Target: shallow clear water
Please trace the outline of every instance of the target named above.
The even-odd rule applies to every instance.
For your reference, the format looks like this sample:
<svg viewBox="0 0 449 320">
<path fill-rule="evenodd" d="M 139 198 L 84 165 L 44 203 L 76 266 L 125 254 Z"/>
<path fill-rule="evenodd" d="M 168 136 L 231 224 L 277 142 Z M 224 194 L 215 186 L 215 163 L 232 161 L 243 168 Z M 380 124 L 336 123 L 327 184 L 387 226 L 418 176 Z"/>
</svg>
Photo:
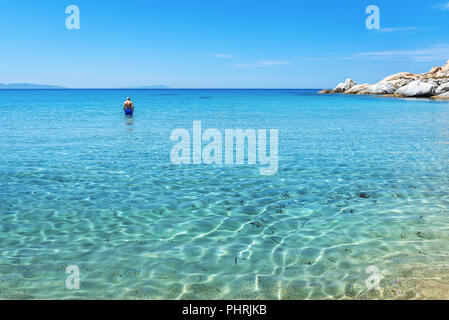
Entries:
<svg viewBox="0 0 449 320">
<path fill-rule="evenodd" d="M 359 96 L 317 95 L 313 91 L 283 90 L 39 90 L 35 91 L 0 91 L 0 231 L 0 298 L 229 299 L 305 299 L 369 297 L 366 267 L 377 266 L 382 274 L 381 294 L 389 298 L 391 284 L 429 279 L 429 268 L 442 269 L 449 263 L 449 103 Z M 173 128 L 192 130 L 193 120 L 201 120 L 203 128 L 279 129 L 279 170 L 275 176 L 260 176 L 259 166 L 173 165 L 170 160 L 170 151 L 174 144 L 169 138 Z M 68 265 L 79 266 L 81 290 L 68 290 L 65 285 Z M 134 118 L 125 118 L 120 104 L 128 95 L 136 102 Z M 414 288 L 395 290 L 394 295 L 412 297 Z"/>
</svg>

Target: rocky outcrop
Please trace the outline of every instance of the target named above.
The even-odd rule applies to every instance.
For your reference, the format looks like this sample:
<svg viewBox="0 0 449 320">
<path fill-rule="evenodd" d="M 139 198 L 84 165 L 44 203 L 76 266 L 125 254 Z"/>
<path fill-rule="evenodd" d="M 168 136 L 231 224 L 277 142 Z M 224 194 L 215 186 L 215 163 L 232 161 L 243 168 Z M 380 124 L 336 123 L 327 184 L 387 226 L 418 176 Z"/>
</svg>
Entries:
<svg viewBox="0 0 449 320">
<path fill-rule="evenodd" d="M 446 99 L 449 94 L 449 59 L 445 66 L 433 67 L 429 72 L 421 74 L 416 74 L 405 72 L 398 73 L 387 77 L 375 84 L 358 84 L 351 79 L 347 79 L 344 83 L 339 83 L 333 90 L 327 89 L 318 92 L 323 94 L 332 93 L 357 94 L 362 95 L 381 95 L 401 97 L 433 97 L 437 99 Z"/>
</svg>

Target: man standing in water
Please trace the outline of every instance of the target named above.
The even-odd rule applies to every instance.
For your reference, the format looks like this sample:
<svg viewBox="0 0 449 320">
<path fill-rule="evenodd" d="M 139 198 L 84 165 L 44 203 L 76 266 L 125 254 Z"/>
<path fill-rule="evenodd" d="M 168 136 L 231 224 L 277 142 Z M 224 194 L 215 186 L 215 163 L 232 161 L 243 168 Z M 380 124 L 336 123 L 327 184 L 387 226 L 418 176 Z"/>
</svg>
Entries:
<svg viewBox="0 0 449 320">
<path fill-rule="evenodd" d="M 126 115 L 132 115 L 134 111 L 134 105 L 130 98 L 128 97 L 126 101 L 124 103 L 123 108 Z"/>
</svg>

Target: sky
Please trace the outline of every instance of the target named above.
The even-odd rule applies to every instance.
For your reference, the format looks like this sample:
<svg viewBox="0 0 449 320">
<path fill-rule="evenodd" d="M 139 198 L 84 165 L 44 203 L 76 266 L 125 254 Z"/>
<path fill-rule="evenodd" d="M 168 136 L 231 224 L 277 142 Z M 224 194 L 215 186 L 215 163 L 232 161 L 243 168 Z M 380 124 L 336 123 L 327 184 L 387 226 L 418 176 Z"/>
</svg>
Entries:
<svg viewBox="0 0 449 320">
<path fill-rule="evenodd" d="M 131 0 L 124 1 L 87 0 L 0 0 L 0 83 L 33 83 L 57 85 L 76 88 L 112 88 L 156 85 L 161 84 L 176 88 L 330 88 L 349 77 L 359 83 L 376 82 L 391 74 L 404 71 L 416 73 L 427 72 L 432 66 L 444 65 L 449 58 L 449 0 L 347 0 L 343 1 L 261 0 Z M 80 30 L 66 29 L 66 8 L 70 5 L 77 5 L 80 11 Z M 380 29 L 367 29 L 365 20 L 370 16 L 365 11 L 370 4 L 379 7 Z"/>
</svg>

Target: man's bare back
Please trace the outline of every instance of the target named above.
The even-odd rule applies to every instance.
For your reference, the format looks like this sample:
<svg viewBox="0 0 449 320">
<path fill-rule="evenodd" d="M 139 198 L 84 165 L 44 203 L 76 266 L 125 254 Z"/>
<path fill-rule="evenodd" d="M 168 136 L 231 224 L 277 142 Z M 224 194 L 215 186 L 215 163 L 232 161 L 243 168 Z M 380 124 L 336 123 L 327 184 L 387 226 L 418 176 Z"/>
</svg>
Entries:
<svg viewBox="0 0 449 320">
<path fill-rule="evenodd" d="M 130 98 L 126 98 L 128 99 L 124 102 L 123 108 L 124 110 L 127 109 L 132 109 L 133 112 L 134 110 L 134 105 Z"/>
</svg>

